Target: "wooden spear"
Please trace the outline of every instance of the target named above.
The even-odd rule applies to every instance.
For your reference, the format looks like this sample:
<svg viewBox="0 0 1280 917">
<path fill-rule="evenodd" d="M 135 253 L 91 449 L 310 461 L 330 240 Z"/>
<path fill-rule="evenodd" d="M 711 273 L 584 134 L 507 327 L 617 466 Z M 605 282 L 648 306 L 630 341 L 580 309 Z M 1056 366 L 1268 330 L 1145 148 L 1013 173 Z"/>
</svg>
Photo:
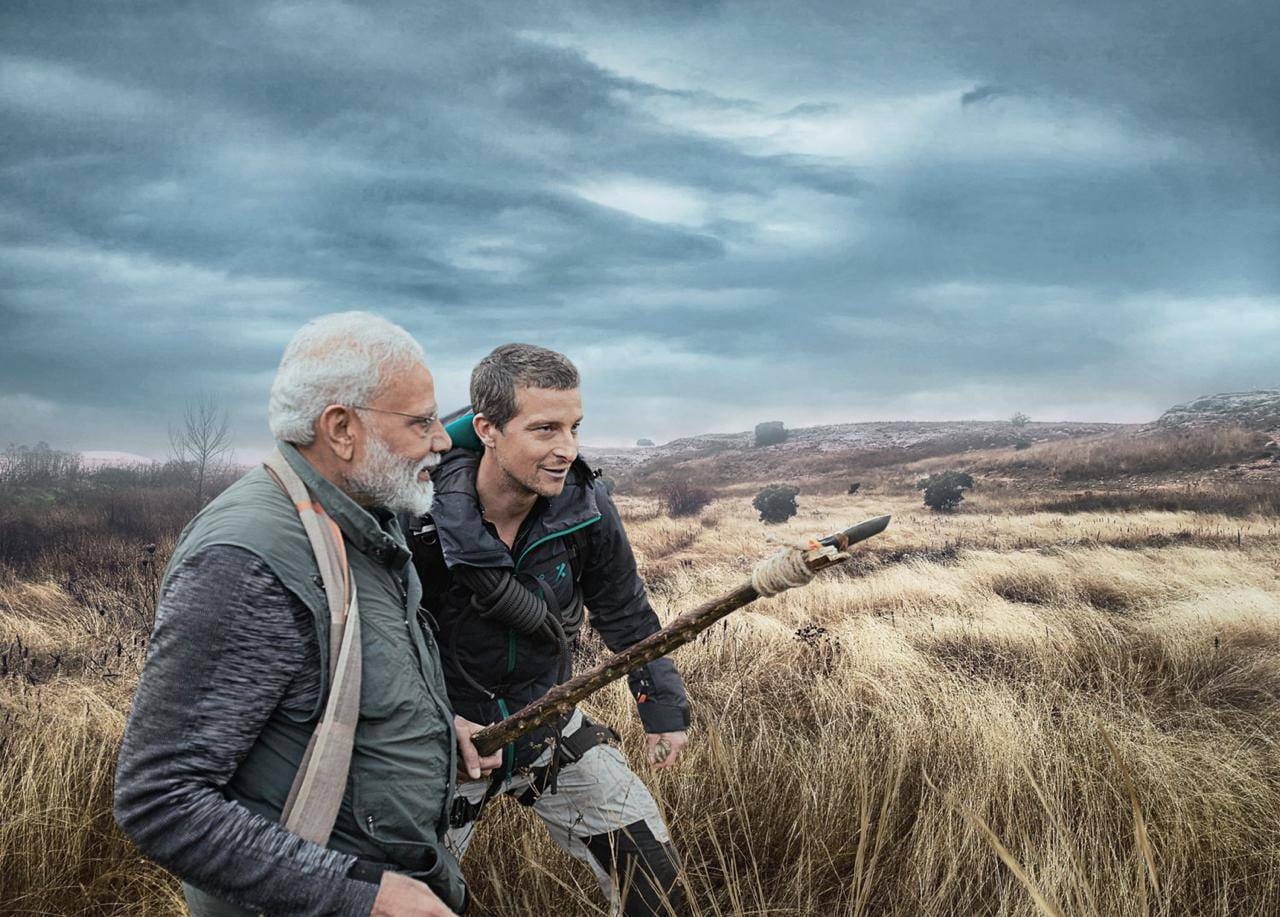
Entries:
<svg viewBox="0 0 1280 917">
<path fill-rule="evenodd" d="M 582 700 L 609 683 L 693 640 L 700 633 L 725 616 L 757 599 L 760 595 L 749 580 L 727 593 L 680 615 L 665 627 L 621 652 L 613 655 L 599 665 L 568 680 L 500 722 L 486 727 L 473 735 L 474 745 L 481 755 L 489 755 L 523 735 L 568 713 Z M 849 557 L 842 553 L 853 545 L 884 531 L 890 520 L 889 514 L 865 521 L 820 540 L 818 544 L 824 548 L 833 546 L 840 553 L 811 551 L 804 562 L 814 572 L 843 562 Z"/>
</svg>

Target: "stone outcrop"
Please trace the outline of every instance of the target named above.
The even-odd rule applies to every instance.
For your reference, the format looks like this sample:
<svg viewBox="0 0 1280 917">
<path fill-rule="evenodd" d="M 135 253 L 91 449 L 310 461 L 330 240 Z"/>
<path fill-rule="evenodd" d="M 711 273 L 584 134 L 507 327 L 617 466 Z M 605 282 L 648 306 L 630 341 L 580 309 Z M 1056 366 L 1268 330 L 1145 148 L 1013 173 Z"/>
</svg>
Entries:
<svg viewBox="0 0 1280 917">
<path fill-rule="evenodd" d="M 1257 430 L 1270 431 L 1280 430 L 1280 390 L 1258 390 L 1249 392 L 1227 393 L 1203 396 L 1185 404 L 1175 406 L 1167 411 L 1156 421 L 1155 426 L 1162 428 L 1176 428 L 1197 427 L 1216 424 L 1233 424 Z"/>
</svg>

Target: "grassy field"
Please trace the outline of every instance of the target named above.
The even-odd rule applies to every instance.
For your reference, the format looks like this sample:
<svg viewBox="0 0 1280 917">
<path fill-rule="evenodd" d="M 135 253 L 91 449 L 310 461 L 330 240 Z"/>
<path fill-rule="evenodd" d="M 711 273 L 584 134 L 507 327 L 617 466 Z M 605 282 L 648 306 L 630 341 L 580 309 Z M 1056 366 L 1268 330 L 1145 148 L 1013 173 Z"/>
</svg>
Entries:
<svg viewBox="0 0 1280 917">
<path fill-rule="evenodd" d="M 799 515 L 770 532 L 794 540 L 890 511 L 895 522 L 844 569 L 734 615 L 676 654 L 696 709 L 692 743 L 682 767 L 650 777 L 684 856 L 690 894 L 700 914 L 885 915 L 1275 915 L 1280 911 L 1280 529 L 1273 478 L 1241 478 L 1225 465 L 1247 460 L 1254 443 L 1230 441 L 1212 462 L 1136 458 L 1128 446 L 1068 444 L 923 460 L 867 474 L 857 495 L 801 490 Z M 157 567 L 167 553 L 172 526 L 160 528 L 154 557 L 132 531 L 108 536 L 106 523 L 78 523 L 84 530 L 48 542 L 77 549 L 10 551 L 0 571 L 0 794 L 0 907 L 23 914 L 180 914 L 174 881 L 133 853 L 111 822 L 109 802 L 114 753 L 144 649 Z M 669 616 L 734 586 L 770 547 L 740 485 L 692 517 L 668 519 L 650 495 L 619 498 L 658 611 Z M 491 808 L 465 863 L 483 915 L 605 913 L 589 875 L 556 852 L 528 811 L 505 799 Z M 958 513 L 931 514 L 911 487 L 913 477 L 960 464 L 985 475 Z M 641 737 L 629 695 L 618 685 L 598 696 L 590 712 L 618 727 L 638 768 Z M 1188 509 L 1133 496 L 1153 492 L 1199 495 Z M 1131 477 L 1174 474 L 1180 462 L 1206 475 L 1196 481 Z"/>
</svg>

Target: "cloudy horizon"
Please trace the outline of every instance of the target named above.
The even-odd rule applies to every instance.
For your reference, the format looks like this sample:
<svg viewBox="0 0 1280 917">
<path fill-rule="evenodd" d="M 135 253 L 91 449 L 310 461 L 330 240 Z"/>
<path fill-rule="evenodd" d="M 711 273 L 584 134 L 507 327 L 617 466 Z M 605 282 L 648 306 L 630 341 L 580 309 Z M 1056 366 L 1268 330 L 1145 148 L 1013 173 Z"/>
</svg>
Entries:
<svg viewBox="0 0 1280 917">
<path fill-rule="evenodd" d="M 1140 422 L 1202 394 L 1280 386 L 1280 11 L 1273 4 L 1085 3 L 1043 10 L 1025 3 L 650 3 L 415 3 L 5 4 L 0 26 L 0 441 L 161 456 L 185 400 L 209 395 L 230 412 L 238 449 L 266 448 L 265 395 L 284 343 L 312 315 L 363 308 L 401 323 L 424 343 L 445 409 L 464 403 L 470 365 L 499 342 L 529 340 L 567 353 L 584 373 L 585 442 L 604 446 L 739 429 L 773 418 L 794 426 L 870 420 L 1003 419 L 1020 410 L 1039 420 Z"/>
</svg>

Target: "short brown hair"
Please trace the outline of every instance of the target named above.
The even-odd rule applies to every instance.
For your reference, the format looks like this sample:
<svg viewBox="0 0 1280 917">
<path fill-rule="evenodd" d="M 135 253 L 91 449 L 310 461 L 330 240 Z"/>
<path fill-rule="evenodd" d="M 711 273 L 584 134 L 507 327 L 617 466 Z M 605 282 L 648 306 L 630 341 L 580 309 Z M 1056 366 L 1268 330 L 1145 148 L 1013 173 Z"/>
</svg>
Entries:
<svg viewBox="0 0 1280 917">
<path fill-rule="evenodd" d="M 511 343 L 499 346 L 479 362 L 471 374 L 470 397 L 474 414 L 484 414 L 500 431 L 518 412 L 516 387 L 568 390 L 580 388 L 580 378 L 577 369 L 565 356 L 549 349 L 529 344 Z"/>
</svg>

